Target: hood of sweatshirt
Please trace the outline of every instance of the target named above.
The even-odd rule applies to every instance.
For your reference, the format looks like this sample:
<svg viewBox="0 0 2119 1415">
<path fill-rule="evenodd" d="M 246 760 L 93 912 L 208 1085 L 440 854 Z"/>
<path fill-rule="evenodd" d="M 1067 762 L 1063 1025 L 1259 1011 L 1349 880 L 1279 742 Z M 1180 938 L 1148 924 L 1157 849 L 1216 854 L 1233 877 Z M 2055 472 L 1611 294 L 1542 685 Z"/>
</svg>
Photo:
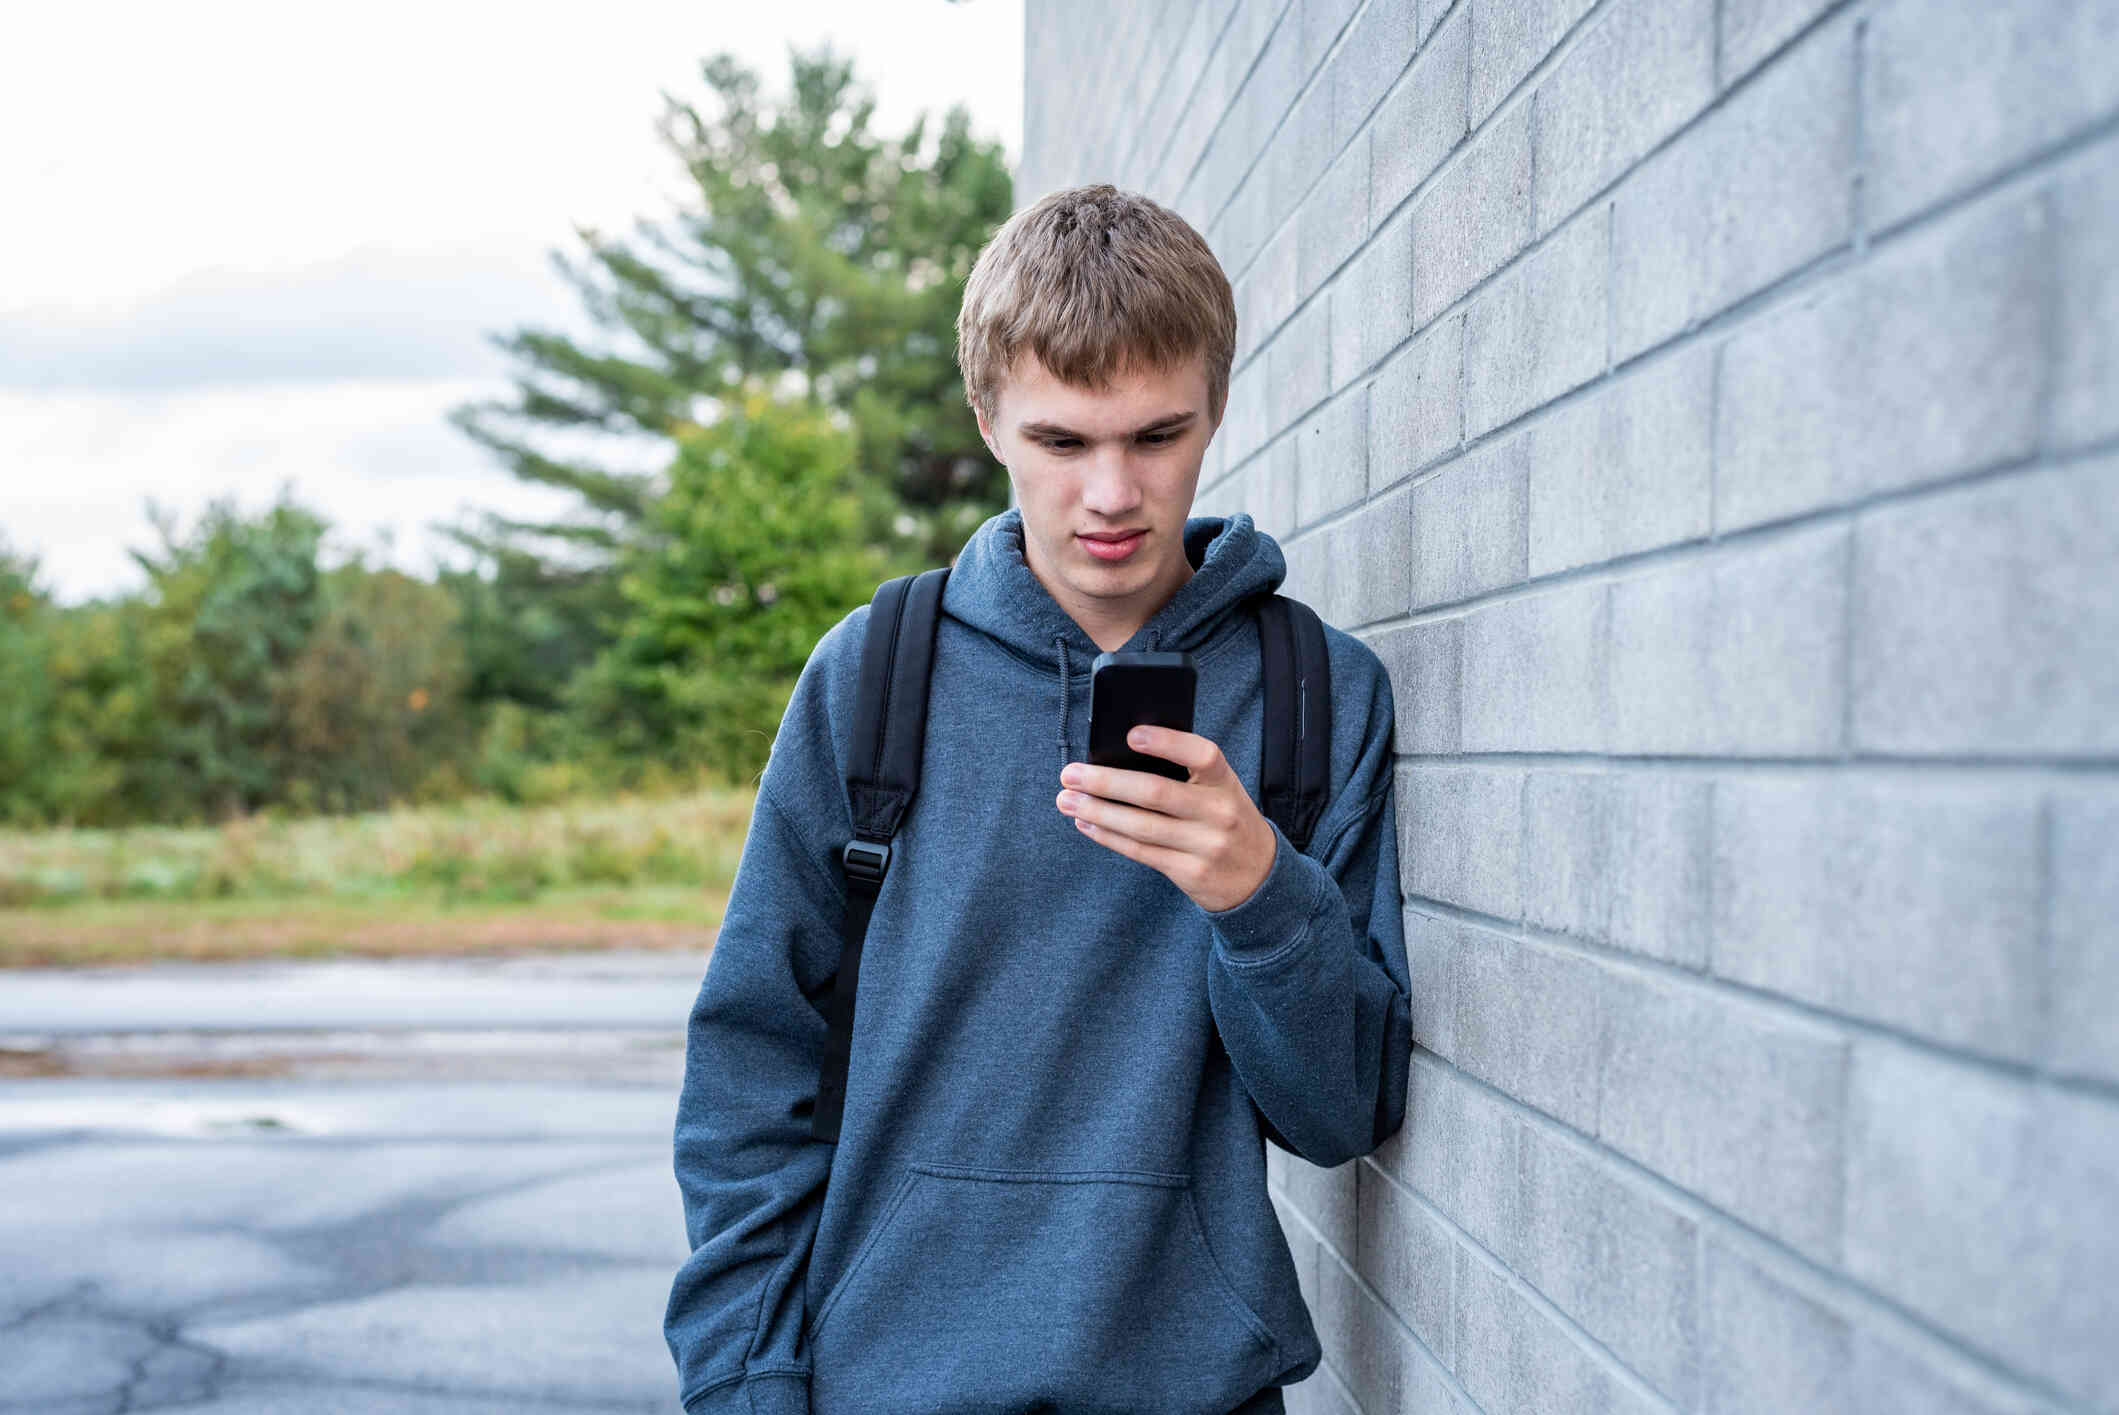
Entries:
<svg viewBox="0 0 2119 1415">
<path fill-rule="evenodd" d="M 1309 1375 L 1322 1352 L 1265 1179 L 1268 1143 L 1330 1168 L 1383 1142 L 1403 1116 L 1411 1047 L 1393 796 L 1392 702 L 1388 674 L 1364 642 L 1330 625 L 1329 798 L 1304 851 L 1271 826 L 1272 859 L 1251 894 L 1230 908 L 1207 910 L 1168 873 L 1084 832 L 1058 804 L 1061 767 L 1086 758 L 1090 670 L 1098 647 L 1028 570 L 1018 507 L 983 522 L 951 567 L 936 633 L 918 788 L 899 824 L 860 944 L 838 1141 L 810 1133 L 849 917 L 840 853 L 853 831 L 845 784 L 870 606 L 860 605 L 823 636 L 803 669 L 776 735 L 690 1026 L 674 1149 L 692 1252 L 673 1282 L 665 1326 L 688 1415 L 923 1415 L 936 1410 L 1152 1410 L 1164 1415 L 1227 1415 L 1264 1390 Z M 1277 589 L 1287 568 L 1280 546 L 1243 515 L 1189 517 L 1182 538 L 1195 572 L 1125 646 L 1191 652 L 1198 672 L 1193 731 L 1215 743 L 1256 809 L 1264 716 L 1254 598 Z M 1105 779 L 1100 810 L 1123 805 Z"/>
<path fill-rule="evenodd" d="M 1021 507 L 1016 506 L 987 519 L 971 537 L 951 567 L 942 602 L 943 613 L 995 641 L 1017 657 L 1055 678 L 1056 738 L 1062 764 L 1068 759 L 1074 732 L 1087 731 L 1071 721 L 1070 703 L 1077 683 L 1085 678 L 1101 648 L 1055 599 L 1026 563 Z M 1286 576 L 1286 561 L 1275 540 L 1257 529 L 1249 512 L 1232 516 L 1192 516 L 1185 521 L 1182 544 L 1195 573 L 1126 641 L 1123 651 L 1201 651 L 1250 624 L 1250 598 L 1276 592 Z"/>
</svg>

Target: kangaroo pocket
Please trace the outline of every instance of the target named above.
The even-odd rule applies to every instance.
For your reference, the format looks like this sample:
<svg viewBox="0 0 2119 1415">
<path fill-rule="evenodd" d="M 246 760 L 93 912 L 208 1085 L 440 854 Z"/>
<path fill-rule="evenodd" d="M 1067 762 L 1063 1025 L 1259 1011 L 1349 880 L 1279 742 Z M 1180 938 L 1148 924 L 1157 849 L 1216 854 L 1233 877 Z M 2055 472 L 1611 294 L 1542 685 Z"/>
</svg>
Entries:
<svg viewBox="0 0 2119 1415">
<path fill-rule="evenodd" d="M 908 1166 L 871 1231 L 817 1310 L 810 1335 L 812 1400 L 820 1415 L 856 1410 L 877 1412 L 1130 1410 L 1221 1415 L 1255 1392 L 1278 1368 L 1276 1343 L 1266 1325 L 1232 1286 L 1204 1233 L 1187 1175 L 1115 1170 L 1058 1172 L 994 1169 L 926 1162 Z"/>
</svg>

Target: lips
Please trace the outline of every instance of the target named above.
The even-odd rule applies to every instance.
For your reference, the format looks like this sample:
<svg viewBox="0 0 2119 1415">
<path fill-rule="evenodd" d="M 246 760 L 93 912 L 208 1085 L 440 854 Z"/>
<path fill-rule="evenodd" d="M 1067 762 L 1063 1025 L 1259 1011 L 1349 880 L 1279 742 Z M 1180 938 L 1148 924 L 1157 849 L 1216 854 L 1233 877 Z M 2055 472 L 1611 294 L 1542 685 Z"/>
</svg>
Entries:
<svg viewBox="0 0 2119 1415">
<path fill-rule="evenodd" d="M 1081 535 L 1081 540 L 1087 553 L 1098 560 L 1110 563 L 1116 563 L 1130 559 L 1144 539 L 1146 533 L 1143 529 L 1122 535 L 1116 539 L 1106 539 L 1096 535 Z"/>
<path fill-rule="evenodd" d="M 1109 544 L 1129 539 L 1144 532 L 1144 528 L 1120 533 L 1083 533 L 1083 538 Z"/>
</svg>

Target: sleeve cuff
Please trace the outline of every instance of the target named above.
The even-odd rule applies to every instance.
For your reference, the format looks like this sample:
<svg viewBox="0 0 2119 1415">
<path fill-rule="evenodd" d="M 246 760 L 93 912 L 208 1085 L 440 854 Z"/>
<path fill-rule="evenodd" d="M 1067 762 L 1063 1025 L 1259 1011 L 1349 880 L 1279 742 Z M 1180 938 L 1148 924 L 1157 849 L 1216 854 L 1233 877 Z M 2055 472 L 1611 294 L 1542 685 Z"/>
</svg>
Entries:
<svg viewBox="0 0 2119 1415">
<path fill-rule="evenodd" d="M 1276 842 L 1274 861 L 1264 879 L 1248 898 L 1227 909 L 1204 911 L 1223 941 L 1224 948 L 1232 961 L 1243 963 L 1261 962 L 1294 942 L 1308 930 L 1322 890 L 1333 883 L 1323 865 L 1294 848 L 1277 825 L 1270 822 Z"/>
<path fill-rule="evenodd" d="M 807 1372 L 762 1372 L 710 1387 L 684 1403 L 685 1415 L 809 1415 L 808 1380 Z"/>
</svg>

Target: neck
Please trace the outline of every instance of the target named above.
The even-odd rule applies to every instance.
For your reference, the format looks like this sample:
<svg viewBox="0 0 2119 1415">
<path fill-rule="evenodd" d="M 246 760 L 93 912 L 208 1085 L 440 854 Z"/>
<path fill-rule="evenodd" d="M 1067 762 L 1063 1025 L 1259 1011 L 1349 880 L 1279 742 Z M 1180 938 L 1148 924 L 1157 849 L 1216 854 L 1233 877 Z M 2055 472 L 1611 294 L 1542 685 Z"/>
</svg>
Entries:
<svg viewBox="0 0 2119 1415">
<path fill-rule="evenodd" d="M 1099 649 L 1108 652 L 1120 650 L 1196 571 L 1184 554 L 1181 538 L 1171 565 L 1165 565 L 1155 578 L 1137 594 L 1124 601 L 1109 601 L 1077 596 L 1043 568 L 1032 537 L 1025 536 L 1026 561 L 1033 574 Z"/>
</svg>

